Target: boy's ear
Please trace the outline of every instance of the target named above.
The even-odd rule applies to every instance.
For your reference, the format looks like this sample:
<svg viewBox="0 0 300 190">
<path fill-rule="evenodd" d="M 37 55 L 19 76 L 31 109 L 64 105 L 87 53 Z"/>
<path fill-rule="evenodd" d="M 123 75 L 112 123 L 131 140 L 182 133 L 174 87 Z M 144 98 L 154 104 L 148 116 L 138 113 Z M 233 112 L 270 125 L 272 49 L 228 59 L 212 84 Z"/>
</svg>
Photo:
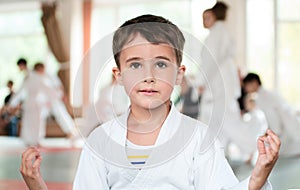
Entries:
<svg viewBox="0 0 300 190">
<path fill-rule="evenodd" d="M 181 84 L 185 73 L 186 67 L 183 65 L 181 65 L 178 69 L 176 80 L 176 83 L 174 84 L 179 85 Z"/>
<path fill-rule="evenodd" d="M 120 69 L 117 67 L 113 67 L 112 70 L 114 76 L 116 80 L 119 85 L 123 85 L 122 77 Z"/>
</svg>

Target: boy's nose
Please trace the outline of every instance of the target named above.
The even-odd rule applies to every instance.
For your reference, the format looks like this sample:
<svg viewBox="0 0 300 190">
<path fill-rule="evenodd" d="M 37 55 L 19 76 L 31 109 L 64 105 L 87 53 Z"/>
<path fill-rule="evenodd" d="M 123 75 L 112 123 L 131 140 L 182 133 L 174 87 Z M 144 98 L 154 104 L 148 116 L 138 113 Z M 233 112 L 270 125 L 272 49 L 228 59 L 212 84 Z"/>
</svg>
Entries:
<svg viewBox="0 0 300 190">
<path fill-rule="evenodd" d="M 154 77 L 148 77 L 144 79 L 144 82 L 149 83 L 155 83 L 155 81 L 156 81 Z"/>
<path fill-rule="evenodd" d="M 155 82 L 154 70 L 153 69 L 151 64 L 146 64 L 148 65 L 145 65 L 144 69 L 143 73 L 144 71 L 144 78 L 145 76 L 144 82 L 151 83 Z"/>
</svg>

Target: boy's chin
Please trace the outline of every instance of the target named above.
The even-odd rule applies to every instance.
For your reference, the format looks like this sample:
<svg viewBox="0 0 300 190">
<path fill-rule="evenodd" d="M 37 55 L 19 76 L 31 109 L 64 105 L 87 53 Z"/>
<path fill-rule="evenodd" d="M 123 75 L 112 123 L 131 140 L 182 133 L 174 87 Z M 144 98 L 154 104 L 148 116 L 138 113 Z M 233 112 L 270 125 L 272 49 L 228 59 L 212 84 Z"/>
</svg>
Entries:
<svg viewBox="0 0 300 190">
<path fill-rule="evenodd" d="M 151 101 L 144 101 L 140 103 L 142 103 L 141 107 L 143 107 L 145 109 L 152 110 L 166 108 L 164 109 L 168 109 L 170 108 L 165 105 L 170 105 L 170 100 L 165 101 L 159 100 L 153 100 Z"/>
</svg>

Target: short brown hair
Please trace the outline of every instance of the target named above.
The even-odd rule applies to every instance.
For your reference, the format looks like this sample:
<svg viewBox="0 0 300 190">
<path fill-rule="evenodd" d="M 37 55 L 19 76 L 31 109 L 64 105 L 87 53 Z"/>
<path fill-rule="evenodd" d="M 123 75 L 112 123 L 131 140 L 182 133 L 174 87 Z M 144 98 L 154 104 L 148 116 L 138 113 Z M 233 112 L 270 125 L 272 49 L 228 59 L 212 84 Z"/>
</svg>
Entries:
<svg viewBox="0 0 300 190">
<path fill-rule="evenodd" d="M 226 14 L 228 7 L 224 2 L 217 2 L 211 9 L 216 17 L 217 20 L 225 20 L 226 18 Z"/>
<path fill-rule="evenodd" d="M 176 57 L 177 65 L 180 65 L 182 60 L 182 53 L 185 41 L 185 39 L 182 33 L 178 27 L 166 19 L 162 17 L 148 14 L 149 15 L 142 15 L 127 21 L 122 25 L 118 28 L 113 37 L 113 51 L 115 62 L 120 69 L 120 64 L 119 59 L 122 48 L 133 38 L 138 34 L 142 35 L 145 39 L 154 44 L 166 43 L 173 47 L 175 51 Z"/>
<path fill-rule="evenodd" d="M 34 66 L 34 71 L 38 71 L 45 68 L 44 64 L 40 62 L 37 62 Z"/>
</svg>

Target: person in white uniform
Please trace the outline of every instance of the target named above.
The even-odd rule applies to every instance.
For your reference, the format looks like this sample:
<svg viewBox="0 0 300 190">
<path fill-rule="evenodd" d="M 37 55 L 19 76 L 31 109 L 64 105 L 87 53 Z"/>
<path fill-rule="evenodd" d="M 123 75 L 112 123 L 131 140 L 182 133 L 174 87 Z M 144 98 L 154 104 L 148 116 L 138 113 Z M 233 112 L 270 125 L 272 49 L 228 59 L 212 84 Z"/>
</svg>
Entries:
<svg viewBox="0 0 300 190">
<path fill-rule="evenodd" d="M 214 131 L 219 131 L 220 135 L 219 138 L 227 150 L 229 143 L 234 143 L 245 153 L 250 153 L 250 150 L 247 145 L 253 141 L 253 137 L 243 135 L 247 133 L 247 123 L 244 123 L 242 119 L 239 107 L 238 100 L 241 90 L 238 69 L 234 62 L 235 52 L 235 46 L 229 32 L 226 27 L 225 22 L 227 10 L 228 8 L 226 4 L 222 2 L 217 2 L 212 8 L 204 11 L 203 16 L 203 24 L 205 28 L 209 29 L 209 34 L 204 42 L 201 53 L 201 58 L 202 62 L 200 68 L 202 71 L 198 76 L 198 85 L 203 86 L 204 90 L 200 104 L 200 115 L 199 120 L 211 126 L 210 122 L 214 122 L 211 116 L 218 114 L 223 118 L 223 123 L 219 129 L 214 129 Z"/>
<path fill-rule="evenodd" d="M 19 92 L 14 96 L 13 96 L 9 106 L 16 107 L 23 99 L 22 110 L 23 108 L 22 119 L 22 126 L 20 136 L 26 145 L 31 146 L 40 145 L 41 140 L 45 138 L 46 134 L 46 120 L 49 115 L 50 111 L 53 113 L 64 132 L 69 136 L 75 129 L 72 119 L 65 115 L 65 110 L 60 104 L 61 93 L 58 89 L 54 87 L 51 80 L 45 73 L 45 69 L 43 63 L 38 63 L 34 65 L 34 71 L 31 71 L 24 81 Z"/>
<path fill-rule="evenodd" d="M 24 142 L 27 146 L 34 145 L 38 145 L 39 141 L 45 136 L 45 125 L 46 125 L 45 121 L 47 117 L 47 102 L 44 95 L 40 92 L 46 89 L 42 82 L 41 77 L 38 72 L 32 71 L 25 79 L 19 91 L 12 98 L 10 102 L 10 107 L 16 107 L 23 100 L 22 109 L 22 117 L 20 137 Z"/>
<path fill-rule="evenodd" d="M 130 99 L 131 106 L 125 114 L 106 123 L 94 130 L 90 135 L 82 151 L 76 176 L 73 185 L 73 190 L 89 190 L 150 189 L 181 190 L 196 189 L 200 190 L 243 189 L 272 189 L 267 179 L 276 162 L 280 145 L 280 139 L 270 130 L 263 136 L 258 139 L 259 156 L 255 167 L 250 177 L 241 182 L 237 180 L 224 155 L 223 148 L 216 138 L 209 144 L 205 144 L 205 139 L 214 134 L 210 134 L 209 128 L 199 121 L 184 115 L 177 111 L 170 99 L 174 86 L 180 84 L 185 72 L 185 66 L 181 65 L 183 48 L 185 39 L 178 27 L 162 17 L 151 15 L 142 15 L 125 22 L 115 33 L 113 39 L 113 52 L 117 67 L 112 68 L 114 75 L 119 84 L 123 85 Z M 41 160 L 39 151 L 35 148 L 31 148 L 24 152 L 20 171 L 31 190 L 47 188 L 39 172 Z M 267 148 L 264 143 L 268 143 Z"/>
<path fill-rule="evenodd" d="M 11 105 L 15 107 L 17 106 L 17 104 L 21 105 L 21 103 L 25 96 L 24 87 L 24 83 L 25 83 L 27 78 L 29 77 L 32 72 L 27 66 L 27 60 L 23 58 L 21 58 L 17 61 L 17 65 L 20 71 L 24 73 L 24 78 L 23 82 L 21 86 L 17 91 L 11 98 L 9 102 L 10 107 Z M 13 105 L 11 102 L 12 100 L 14 103 Z"/>
<path fill-rule="evenodd" d="M 43 95 L 47 96 L 47 98 L 49 102 L 49 114 L 51 113 L 54 117 L 56 121 L 66 135 L 66 137 L 72 139 L 70 140 L 75 140 L 77 137 L 76 131 L 76 127 L 74 121 L 68 111 L 64 103 L 65 97 L 66 99 L 65 95 L 64 88 L 58 76 L 52 75 L 49 74 L 45 72 L 44 64 L 40 63 L 38 64 L 42 64 L 42 70 L 40 70 L 40 73 L 42 77 L 42 81 L 45 86 L 49 89 L 50 93 L 46 93 Z"/>
<path fill-rule="evenodd" d="M 248 73 L 243 80 L 243 87 L 246 93 L 256 93 L 256 101 L 257 107 L 263 111 L 266 117 L 268 123 L 268 127 L 278 134 L 280 137 L 283 145 L 282 150 L 284 154 L 296 154 L 300 154 L 299 143 L 300 145 L 299 133 L 300 135 L 300 122 L 298 117 L 296 113 L 286 101 L 278 93 L 265 89 L 262 85 L 259 75 L 255 73 Z M 296 147 L 296 149 L 292 150 L 288 147 Z"/>
</svg>

